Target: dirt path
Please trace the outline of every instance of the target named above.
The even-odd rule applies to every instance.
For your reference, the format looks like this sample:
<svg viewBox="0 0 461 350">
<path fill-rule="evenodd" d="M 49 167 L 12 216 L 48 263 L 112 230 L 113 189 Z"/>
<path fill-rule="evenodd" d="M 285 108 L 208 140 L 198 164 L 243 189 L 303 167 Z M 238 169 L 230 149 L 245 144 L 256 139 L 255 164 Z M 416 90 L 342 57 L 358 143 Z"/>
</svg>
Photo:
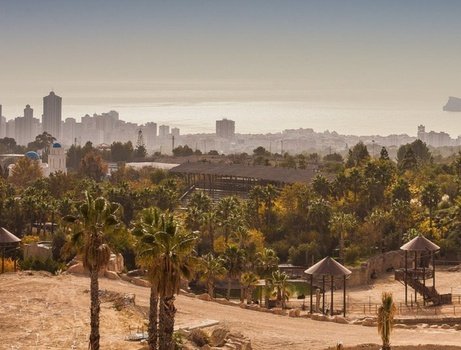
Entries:
<svg viewBox="0 0 461 350">
<path fill-rule="evenodd" d="M 0 349 L 86 349 L 89 326 L 88 308 L 89 304 L 89 295 L 86 291 L 89 286 L 89 280 L 84 277 L 68 276 L 50 277 L 7 274 L 0 277 Z M 257 312 L 203 301 L 179 295 L 176 302 L 177 310 L 177 325 L 184 325 L 207 320 L 217 320 L 225 324 L 251 338 L 254 349 L 324 349 L 341 341 L 347 345 L 380 342 L 376 328 L 313 321 L 309 319 L 298 319 Z M 124 312 L 115 311 L 110 304 L 103 304 L 101 316 L 101 336 L 103 349 L 140 349 L 139 345 L 126 342 L 122 339 L 129 333 L 129 327 L 139 327 L 141 321 Z M 433 329 L 403 330 L 397 329 L 392 336 L 393 345 L 424 344 L 461 345 L 461 331 Z M 137 305 L 148 306 L 149 289 L 136 286 L 124 282 L 100 279 L 100 288 L 123 293 L 135 293 Z"/>
</svg>

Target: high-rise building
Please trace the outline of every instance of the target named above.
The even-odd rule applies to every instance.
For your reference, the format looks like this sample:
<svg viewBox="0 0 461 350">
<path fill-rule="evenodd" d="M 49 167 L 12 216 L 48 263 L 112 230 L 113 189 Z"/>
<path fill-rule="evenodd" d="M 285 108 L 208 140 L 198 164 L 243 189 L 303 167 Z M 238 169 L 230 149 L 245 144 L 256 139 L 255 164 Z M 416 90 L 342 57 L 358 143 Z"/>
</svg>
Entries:
<svg viewBox="0 0 461 350">
<path fill-rule="evenodd" d="M 233 120 L 229 120 L 224 118 L 224 119 L 216 121 L 216 136 L 219 137 L 230 139 L 234 137 L 235 135 L 235 123 Z"/>
<path fill-rule="evenodd" d="M 152 150 L 154 148 L 156 139 L 157 137 L 157 124 L 153 122 L 148 122 L 143 126 L 141 127 L 143 134 L 145 145 L 148 150 Z"/>
<path fill-rule="evenodd" d="M 4 136 L 11 138 L 15 138 L 15 120 L 13 119 L 11 119 L 6 122 L 6 135 Z"/>
<path fill-rule="evenodd" d="M 40 133 L 40 124 L 39 120 L 33 117 L 33 109 L 28 104 L 24 110 L 24 116 L 15 118 L 15 139 L 18 145 L 26 145 L 30 142 L 34 140 L 36 136 Z"/>
<path fill-rule="evenodd" d="M 62 105 L 62 97 L 57 96 L 52 90 L 49 95 L 43 98 L 43 112 L 42 121 L 43 131 L 49 133 L 53 136 L 58 140 L 60 140 L 61 136 Z"/>
<path fill-rule="evenodd" d="M 2 116 L 2 105 L 0 105 L 0 138 L 2 138 L 6 137 L 6 118 Z"/>
<path fill-rule="evenodd" d="M 180 135 L 180 129 L 176 127 L 175 127 L 171 129 L 171 135 L 175 137 L 179 137 Z"/>
<path fill-rule="evenodd" d="M 160 126 L 159 127 L 159 137 L 164 137 L 162 138 L 169 136 L 170 131 L 170 127 L 166 125 L 162 125 Z"/>
</svg>

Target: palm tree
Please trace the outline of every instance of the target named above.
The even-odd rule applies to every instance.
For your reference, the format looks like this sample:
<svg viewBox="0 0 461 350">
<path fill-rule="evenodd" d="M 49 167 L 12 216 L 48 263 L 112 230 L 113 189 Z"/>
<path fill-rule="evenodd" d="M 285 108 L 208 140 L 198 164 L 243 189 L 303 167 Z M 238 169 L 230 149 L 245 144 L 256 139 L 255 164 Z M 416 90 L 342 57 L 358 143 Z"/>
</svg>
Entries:
<svg viewBox="0 0 461 350">
<path fill-rule="evenodd" d="M 235 196 L 223 197 L 218 203 L 216 210 L 216 220 L 218 224 L 222 229 L 224 236 L 225 242 L 227 245 L 229 236 L 234 229 L 241 225 L 242 219 L 240 204 L 239 200 Z"/>
<path fill-rule="evenodd" d="M 357 227 L 357 221 L 354 215 L 340 212 L 333 215 L 330 220 L 330 229 L 333 235 L 339 237 L 340 245 L 339 253 L 340 259 L 344 264 L 345 261 L 344 256 L 345 244 L 345 240 L 347 236 L 351 234 L 353 230 Z"/>
<path fill-rule="evenodd" d="M 252 294 L 254 287 L 258 284 L 259 278 L 254 272 L 246 272 L 241 275 L 240 282 L 243 288 L 243 292 L 241 298 L 243 303 L 245 297 L 248 303 L 250 303 Z"/>
<path fill-rule="evenodd" d="M 191 273 L 194 260 L 193 253 L 197 238 L 196 234 L 192 232 L 181 230 L 179 226 L 172 215 L 163 213 L 160 217 L 160 230 L 156 232 L 151 231 L 142 238 L 142 243 L 147 247 L 140 254 L 141 258 L 151 259 L 152 263 L 151 268 L 153 285 L 157 292 L 160 300 L 159 311 L 159 349 L 166 350 L 174 349 L 174 342 L 173 338 L 174 324 L 176 309 L 174 305 L 175 295 L 179 292 L 181 277 L 190 278 Z"/>
<path fill-rule="evenodd" d="M 216 279 L 225 275 L 227 271 L 224 265 L 224 260 L 220 257 L 216 257 L 211 253 L 209 253 L 200 258 L 200 265 L 199 269 L 202 274 L 201 279 L 205 281 L 207 287 L 207 291 L 211 298 L 214 298 L 214 283 Z"/>
<path fill-rule="evenodd" d="M 134 235 L 141 238 L 137 247 L 140 264 L 148 270 L 148 274 L 151 284 L 149 311 L 148 338 L 148 345 L 150 350 L 154 350 L 157 349 L 158 327 L 158 294 L 154 280 L 153 261 L 155 257 L 153 255 L 154 251 L 149 251 L 150 254 L 142 254 L 149 248 L 156 249 L 155 240 L 153 240 L 153 247 L 149 243 L 151 238 L 144 238 L 147 237 L 154 237 L 156 232 L 161 229 L 160 211 L 154 207 L 143 209 L 132 231 Z"/>
<path fill-rule="evenodd" d="M 117 203 L 110 203 L 105 198 L 101 197 L 95 199 L 87 193 L 85 193 L 85 201 L 78 207 L 78 216 L 65 216 L 64 221 L 75 224 L 75 229 L 72 236 L 72 241 L 82 255 L 83 259 L 83 266 L 90 272 L 90 290 L 91 304 L 90 308 L 91 320 L 91 330 L 89 342 L 89 349 L 94 350 L 99 350 L 100 346 L 99 321 L 100 308 L 98 274 L 100 270 L 108 264 L 111 252 L 108 243 L 110 234 L 119 223 L 119 219 L 121 211 L 121 206 Z"/>
<path fill-rule="evenodd" d="M 266 219 L 266 225 L 269 225 L 271 222 L 272 214 L 272 210 L 273 208 L 278 195 L 278 191 L 276 187 L 270 184 L 264 188 L 265 213 Z"/>
<path fill-rule="evenodd" d="M 275 289 L 276 290 L 277 300 L 281 305 L 282 308 L 285 308 L 285 304 L 288 294 L 287 288 L 288 284 L 288 280 L 289 276 L 284 272 L 279 271 L 281 270 L 277 270 L 272 273 L 271 284 Z"/>
<path fill-rule="evenodd" d="M 231 283 L 233 278 L 234 279 L 238 278 L 242 272 L 244 268 L 245 262 L 245 252 L 241 249 L 234 245 L 229 245 L 223 253 L 223 257 L 225 262 L 225 266 L 227 270 L 228 279 L 227 296 L 227 300 L 230 300 Z"/>
<path fill-rule="evenodd" d="M 257 269 L 261 277 L 265 279 L 265 305 L 267 309 L 269 306 L 269 281 L 272 273 L 278 269 L 279 258 L 277 256 L 274 250 L 269 248 L 265 248 L 260 252 L 258 252 L 257 257 Z"/>
<path fill-rule="evenodd" d="M 382 297 L 382 304 L 378 310 L 378 332 L 382 339 L 383 343 L 382 350 L 391 350 L 390 341 L 390 336 L 393 326 L 393 320 L 397 309 L 393 301 L 392 293 L 387 292 L 383 292 Z"/>
</svg>

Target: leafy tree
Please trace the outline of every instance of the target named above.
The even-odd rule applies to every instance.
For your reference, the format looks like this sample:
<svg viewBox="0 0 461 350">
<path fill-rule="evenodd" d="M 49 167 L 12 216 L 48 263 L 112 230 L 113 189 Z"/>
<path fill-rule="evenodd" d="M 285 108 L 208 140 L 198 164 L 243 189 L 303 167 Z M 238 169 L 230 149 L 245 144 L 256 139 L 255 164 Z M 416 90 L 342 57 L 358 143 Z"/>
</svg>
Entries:
<svg viewBox="0 0 461 350">
<path fill-rule="evenodd" d="M 109 236 L 118 224 L 118 217 L 122 209 L 119 204 L 108 202 L 105 198 L 101 197 L 95 199 L 87 193 L 85 200 L 78 208 L 78 216 L 68 216 L 64 218 L 65 221 L 74 224 L 72 235 L 72 241 L 75 246 L 82 255 L 83 265 L 90 273 L 90 289 L 91 305 L 90 309 L 91 319 L 91 330 L 89 342 L 89 349 L 94 350 L 98 350 L 100 338 L 99 329 L 99 315 L 100 311 L 99 290 L 98 276 L 100 270 L 108 264 L 111 252 L 109 246 L 110 239 Z"/>
<path fill-rule="evenodd" d="M 15 164 L 11 171 L 11 176 L 9 177 L 9 181 L 16 186 L 21 187 L 26 187 L 30 185 L 37 180 L 43 176 L 43 172 L 41 167 L 39 161 L 31 159 L 27 157 L 21 157 Z"/>
<path fill-rule="evenodd" d="M 138 145 L 134 151 L 134 157 L 137 159 L 144 159 L 147 155 L 147 150 L 145 146 L 143 145 Z"/>
<path fill-rule="evenodd" d="M 330 227 L 331 231 L 334 236 L 339 237 L 340 245 L 339 254 L 340 258 L 343 263 L 345 262 L 344 256 L 345 246 L 345 241 L 346 239 L 358 225 L 356 218 L 353 214 L 347 214 L 342 212 L 333 214 L 330 220 Z"/>
<path fill-rule="evenodd" d="M 367 148 L 364 144 L 364 143 L 360 141 L 360 142 L 356 144 L 353 148 L 349 150 L 347 162 L 346 160 L 346 167 L 352 167 L 359 166 L 363 164 L 367 161 L 369 160 L 370 156 Z"/>
<path fill-rule="evenodd" d="M 256 156 L 269 156 L 270 154 L 264 147 L 260 146 L 253 150 L 253 155 Z"/>
<path fill-rule="evenodd" d="M 388 161 L 390 160 L 388 152 L 386 148 L 386 147 L 383 146 L 380 152 L 380 157 L 379 159 L 381 160 Z"/>
<path fill-rule="evenodd" d="M 323 176 L 319 174 L 314 178 L 314 179 L 312 183 L 312 187 L 315 193 L 316 193 L 323 198 L 326 199 L 330 193 L 330 184 L 327 179 Z"/>
<path fill-rule="evenodd" d="M 392 188 L 392 200 L 395 201 L 399 200 L 403 201 L 410 202 L 411 198 L 411 194 L 408 181 L 402 178 L 399 178 Z"/>
<path fill-rule="evenodd" d="M 422 188 L 421 195 L 421 202 L 424 206 L 428 208 L 429 212 L 430 227 L 432 228 L 433 215 L 434 211 L 441 199 L 441 195 L 439 186 L 433 182 L 429 182 Z"/>
<path fill-rule="evenodd" d="M 217 204 L 216 209 L 216 214 L 215 218 L 218 225 L 221 229 L 224 236 L 225 242 L 227 244 L 230 234 L 238 228 L 244 224 L 239 201 L 236 197 L 232 196 L 222 198 Z"/>
<path fill-rule="evenodd" d="M 82 159 L 80 163 L 79 172 L 82 175 L 90 178 L 96 181 L 101 181 L 105 176 L 107 172 L 107 165 L 99 154 L 95 152 L 88 152 Z"/>
<path fill-rule="evenodd" d="M 173 151 L 172 151 L 174 156 L 192 156 L 194 153 L 193 149 L 188 146 L 189 145 L 185 145 L 183 146 L 179 146 L 173 149 Z"/>
<path fill-rule="evenodd" d="M 129 141 L 125 143 L 119 142 L 113 142 L 110 148 L 111 156 L 112 161 L 117 162 L 127 162 L 131 160 L 133 156 L 133 146 L 131 141 Z"/>
<path fill-rule="evenodd" d="M 323 157 L 323 161 L 328 162 L 335 162 L 342 163 L 344 160 L 342 156 L 340 154 L 336 153 L 330 153 L 332 154 L 328 154 Z"/>
</svg>

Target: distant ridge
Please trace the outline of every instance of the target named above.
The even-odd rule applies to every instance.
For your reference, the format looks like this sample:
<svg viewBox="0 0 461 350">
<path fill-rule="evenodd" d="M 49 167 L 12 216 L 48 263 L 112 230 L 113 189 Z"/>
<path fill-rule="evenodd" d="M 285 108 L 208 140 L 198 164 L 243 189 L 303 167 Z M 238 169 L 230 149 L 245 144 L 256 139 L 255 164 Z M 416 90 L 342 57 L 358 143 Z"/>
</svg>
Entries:
<svg viewBox="0 0 461 350">
<path fill-rule="evenodd" d="M 450 96 L 445 106 L 443 106 L 443 111 L 456 112 L 461 112 L 461 98 Z"/>
</svg>

